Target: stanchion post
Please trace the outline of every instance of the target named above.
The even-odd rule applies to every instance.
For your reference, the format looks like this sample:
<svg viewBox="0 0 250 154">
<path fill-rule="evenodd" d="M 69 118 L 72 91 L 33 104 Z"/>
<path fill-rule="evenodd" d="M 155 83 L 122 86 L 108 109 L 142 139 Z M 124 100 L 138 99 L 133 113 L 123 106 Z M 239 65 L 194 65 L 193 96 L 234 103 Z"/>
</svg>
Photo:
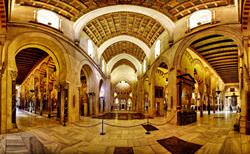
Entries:
<svg viewBox="0 0 250 154">
<path fill-rule="evenodd" d="M 104 127 L 103 118 L 102 120 L 101 127 L 101 131 L 100 135 L 105 135 L 104 130 L 103 131 Z"/>
<path fill-rule="evenodd" d="M 147 125 L 149 125 L 149 116 L 147 116 Z M 147 130 L 145 133 L 146 134 L 151 134 L 150 131 Z"/>
</svg>

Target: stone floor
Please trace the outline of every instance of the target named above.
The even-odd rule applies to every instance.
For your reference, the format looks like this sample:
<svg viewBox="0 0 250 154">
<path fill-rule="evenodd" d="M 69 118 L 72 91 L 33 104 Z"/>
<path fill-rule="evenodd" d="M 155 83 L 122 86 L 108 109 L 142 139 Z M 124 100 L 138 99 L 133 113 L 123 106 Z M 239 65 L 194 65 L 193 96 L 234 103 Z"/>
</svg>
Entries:
<svg viewBox="0 0 250 154">
<path fill-rule="evenodd" d="M 151 123 L 160 130 L 153 131 L 149 134 L 145 134 L 145 129 L 140 124 L 146 123 L 148 119 L 138 120 L 104 120 L 104 129 L 105 135 L 100 135 L 101 129 L 101 119 L 83 118 L 79 122 L 68 125 L 65 127 L 61 125 L 54 119 L 49 119 L 36 115 L 21 111 L 18 111 L 17 122 L 18 129 L 15 133 L 0 135 L 1 142 L 0 149 L 0 153 L 63 153 L 67 154 L 71 153 L 110 154 L 114 152 L 115 147 L 133 147 L 134 154 L 168 154 L 169 152 L 157 142 L 157 140 L 174 136 L 186 141 L 202 145 L 202 147 L 195 154 L 250 154 L 250 136 L 240 134 L 237 132 L 233 131 L 233 124 L 235 123 L 236 113 L 223 112 L 210 115 L 205 114 L 203 118 L 198 118 L 198 122 L 196 123 L 185 126 L 178 126 L 167 123 L 165 124 L 171 117 L 171 116 L 149 119 L 150 124 Z"/>
</svg>

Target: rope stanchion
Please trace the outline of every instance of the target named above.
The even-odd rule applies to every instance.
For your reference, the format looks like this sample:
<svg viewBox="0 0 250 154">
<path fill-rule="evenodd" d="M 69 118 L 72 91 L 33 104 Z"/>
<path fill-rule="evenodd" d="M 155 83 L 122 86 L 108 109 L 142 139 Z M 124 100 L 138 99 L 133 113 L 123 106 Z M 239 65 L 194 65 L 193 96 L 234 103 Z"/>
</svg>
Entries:
<svg viewBox="0 0 250 154">
<path fill-rule="evenodd" d="M 128 128 L 137 127 L 142 125 L 147 123 L 142 123 L 137 125 L 127 126 L 123 126 L 110 124 L 105 122 L 104 124 L 105 124 L 112 127 L 126 128 Z"/>
<path fill-rule="evenodd" d="M 101 126 L 102 126 L 100 135 L 105 135 L 104 130 L 104 123 L 102 118 Z"/>
<path fill-rule="evenodd" d="M 147 115 L 147 121 L 146 125 L 147 125 L 151 124 L 149 122 L 149 117 Z M 144 133 L 148 135 L 151 134 L 150 131 L 149 132 L 148 130 Z"/>
<path fill-rule="evenodd" d="M 75 123 L 73 124 L 79 127 L 95 127 L 101 124 L 101 122 L 99 122 L 99 123 L 91 125 L 87 125 L 83 126 L 85 125 L 80 125 Z"/>
</svg>

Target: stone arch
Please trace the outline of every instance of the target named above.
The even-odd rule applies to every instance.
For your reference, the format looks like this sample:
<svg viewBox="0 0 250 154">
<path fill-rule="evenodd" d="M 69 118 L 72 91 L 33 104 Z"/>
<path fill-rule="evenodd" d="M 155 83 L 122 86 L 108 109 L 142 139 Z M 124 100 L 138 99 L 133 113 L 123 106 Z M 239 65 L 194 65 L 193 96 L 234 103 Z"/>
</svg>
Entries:
<svg viewBox="0 0 250 154">
<path fill-rule="evenodd" d="M 244 50 L 243 51 L 242 38 L 239 36 L 242 36 L 240 31 L 237 30 L 229 27 L 227 26 L 217 26 L 219 27 L 214 27 L 203 31 L 196 34 L 191 35 L 183 39 L 180 43 L 175 53 L 173 60 L 173 68 L 180 69 L 181 60 L 186 50 L 190 45 L 192 42 L 204 36 L 212 34 L 221 34 L 225 36 L 230 38 L 235 41 L 239 48 L 239 55 L 241 55 Z"/>
<path fill-rule="evenodd" d="M 67 57 L 67 52 L 62 45 L 56 39 L 49 36 L 45 34 L 37 32 L 32 32 L 34 33 L 28 32 L 30 33 L 24 33 L 20 35 L 13 39 L 8 47 L 8 60 L 9 64 L 8 65 L 8 69 L 12 70 L 17 71 L 15 57 L 18 53 L 24 49 L 29 48 L 37 48 L 42 50 L 50 55 L 55 63 L 56 67 L 59 71 L 59 81 L 66 81 L 69 74 L 70 62 L 68 55 Z"/>
<path fill-rule="evenodd" d="M 168 71 L 170 67 L 169 66 L 169 61 L 166 57 L 162 56 L 161 57 L 160 56 L 158 60 L 157 58 L 157 60 L 151 68 L 149 72 L 151 74 L 156 72 L 157 68 L 161 63 L 165 63 L 168 67 Z"/>
<path fill-rule="evenodd" d="M 80 37 L 80 33 L 83 26 L 84 26 L 90 21 L 99 16 L 110 13 L 123 11 L 130 12 L 139 13 L 144 15 L 149 16 L 155 19 L 161 23 L 162 25 L 168 32 L 170 40 L 173 40 L 173 33 L 175 26 L 174 22 L 168 17 L 162 13 L 158 11 L 151 9 L 139 6 L 131 5 L 116 5 L 112 6 L 109 6 L 93 10 L 94 11 L 89 12 L 82 16 L 75 22 L 73 26 L 75 37 L 75 38 L 77 41 Z"/>
<path fill-rule="evenodd" d="M 87 82 L 87 91 L 90 92 L 94 92 L 95 90 L 94 86 L 96 82 L 96 77 L 93 66 L 92 66 L 90 62 L 86 60 L 82 60 L 84 61 L 80 62 L 79 69 L 78 73 L 77 71 L 77 76 L 79 76 L 78 85 L 81 85 L 80 77 L 81 75 L 81 71 L 83 71 L 86 76 Z"/>
<path fill-rule="evenodd" d="M 121 36 L 117 36 L 110 39 L 106 41 L 102 44 L 101 45 L 97 50 L 98 52 L 98 59 L 100 59 L 102 55 L 105 50 L 106 49 L 111 45 L 117 42 L 124 41 L 128 41 L 135 44 L 141 48 L 144 52 L 145 53 L 147 58 L 151 57 L 150 56 L 150 52 L 151 52 L 149 47 L 142 41 L 137 38 L 133 37 L 134 36 L 124 35 L 119 35 Z"/>
<path fill-rule="evenodd" d="M 137 70 L 137 73 L 140 74 L 142 69 L 142 64 L 134 57 L 128 54 L 124 53 L 123 53 L 121 54 L 120 54 L 114 57 L 109 61 L 107 65 L 109 70 L 108 69 L 108 73 L 111 73 L 111 71 L 113 67 L 118 61 L 122 59 L 126 59 L 133 63 Z"/>
</svg>

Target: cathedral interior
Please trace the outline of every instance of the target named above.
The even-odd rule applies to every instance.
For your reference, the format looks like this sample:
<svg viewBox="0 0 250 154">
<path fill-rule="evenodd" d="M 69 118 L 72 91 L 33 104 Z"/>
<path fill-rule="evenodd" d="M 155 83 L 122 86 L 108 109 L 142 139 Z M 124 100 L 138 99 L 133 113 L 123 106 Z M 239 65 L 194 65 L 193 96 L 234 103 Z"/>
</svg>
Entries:
<svg viewBox="0 0 250 154">
<path fill-rule="evenodd" d="M 250 54 L 250 4 L 250 0 L 0 0 L 0 153 L 22 153 L 28 154 L 49 153 L 131 154 L 250 154 Z"/>
</svg>

